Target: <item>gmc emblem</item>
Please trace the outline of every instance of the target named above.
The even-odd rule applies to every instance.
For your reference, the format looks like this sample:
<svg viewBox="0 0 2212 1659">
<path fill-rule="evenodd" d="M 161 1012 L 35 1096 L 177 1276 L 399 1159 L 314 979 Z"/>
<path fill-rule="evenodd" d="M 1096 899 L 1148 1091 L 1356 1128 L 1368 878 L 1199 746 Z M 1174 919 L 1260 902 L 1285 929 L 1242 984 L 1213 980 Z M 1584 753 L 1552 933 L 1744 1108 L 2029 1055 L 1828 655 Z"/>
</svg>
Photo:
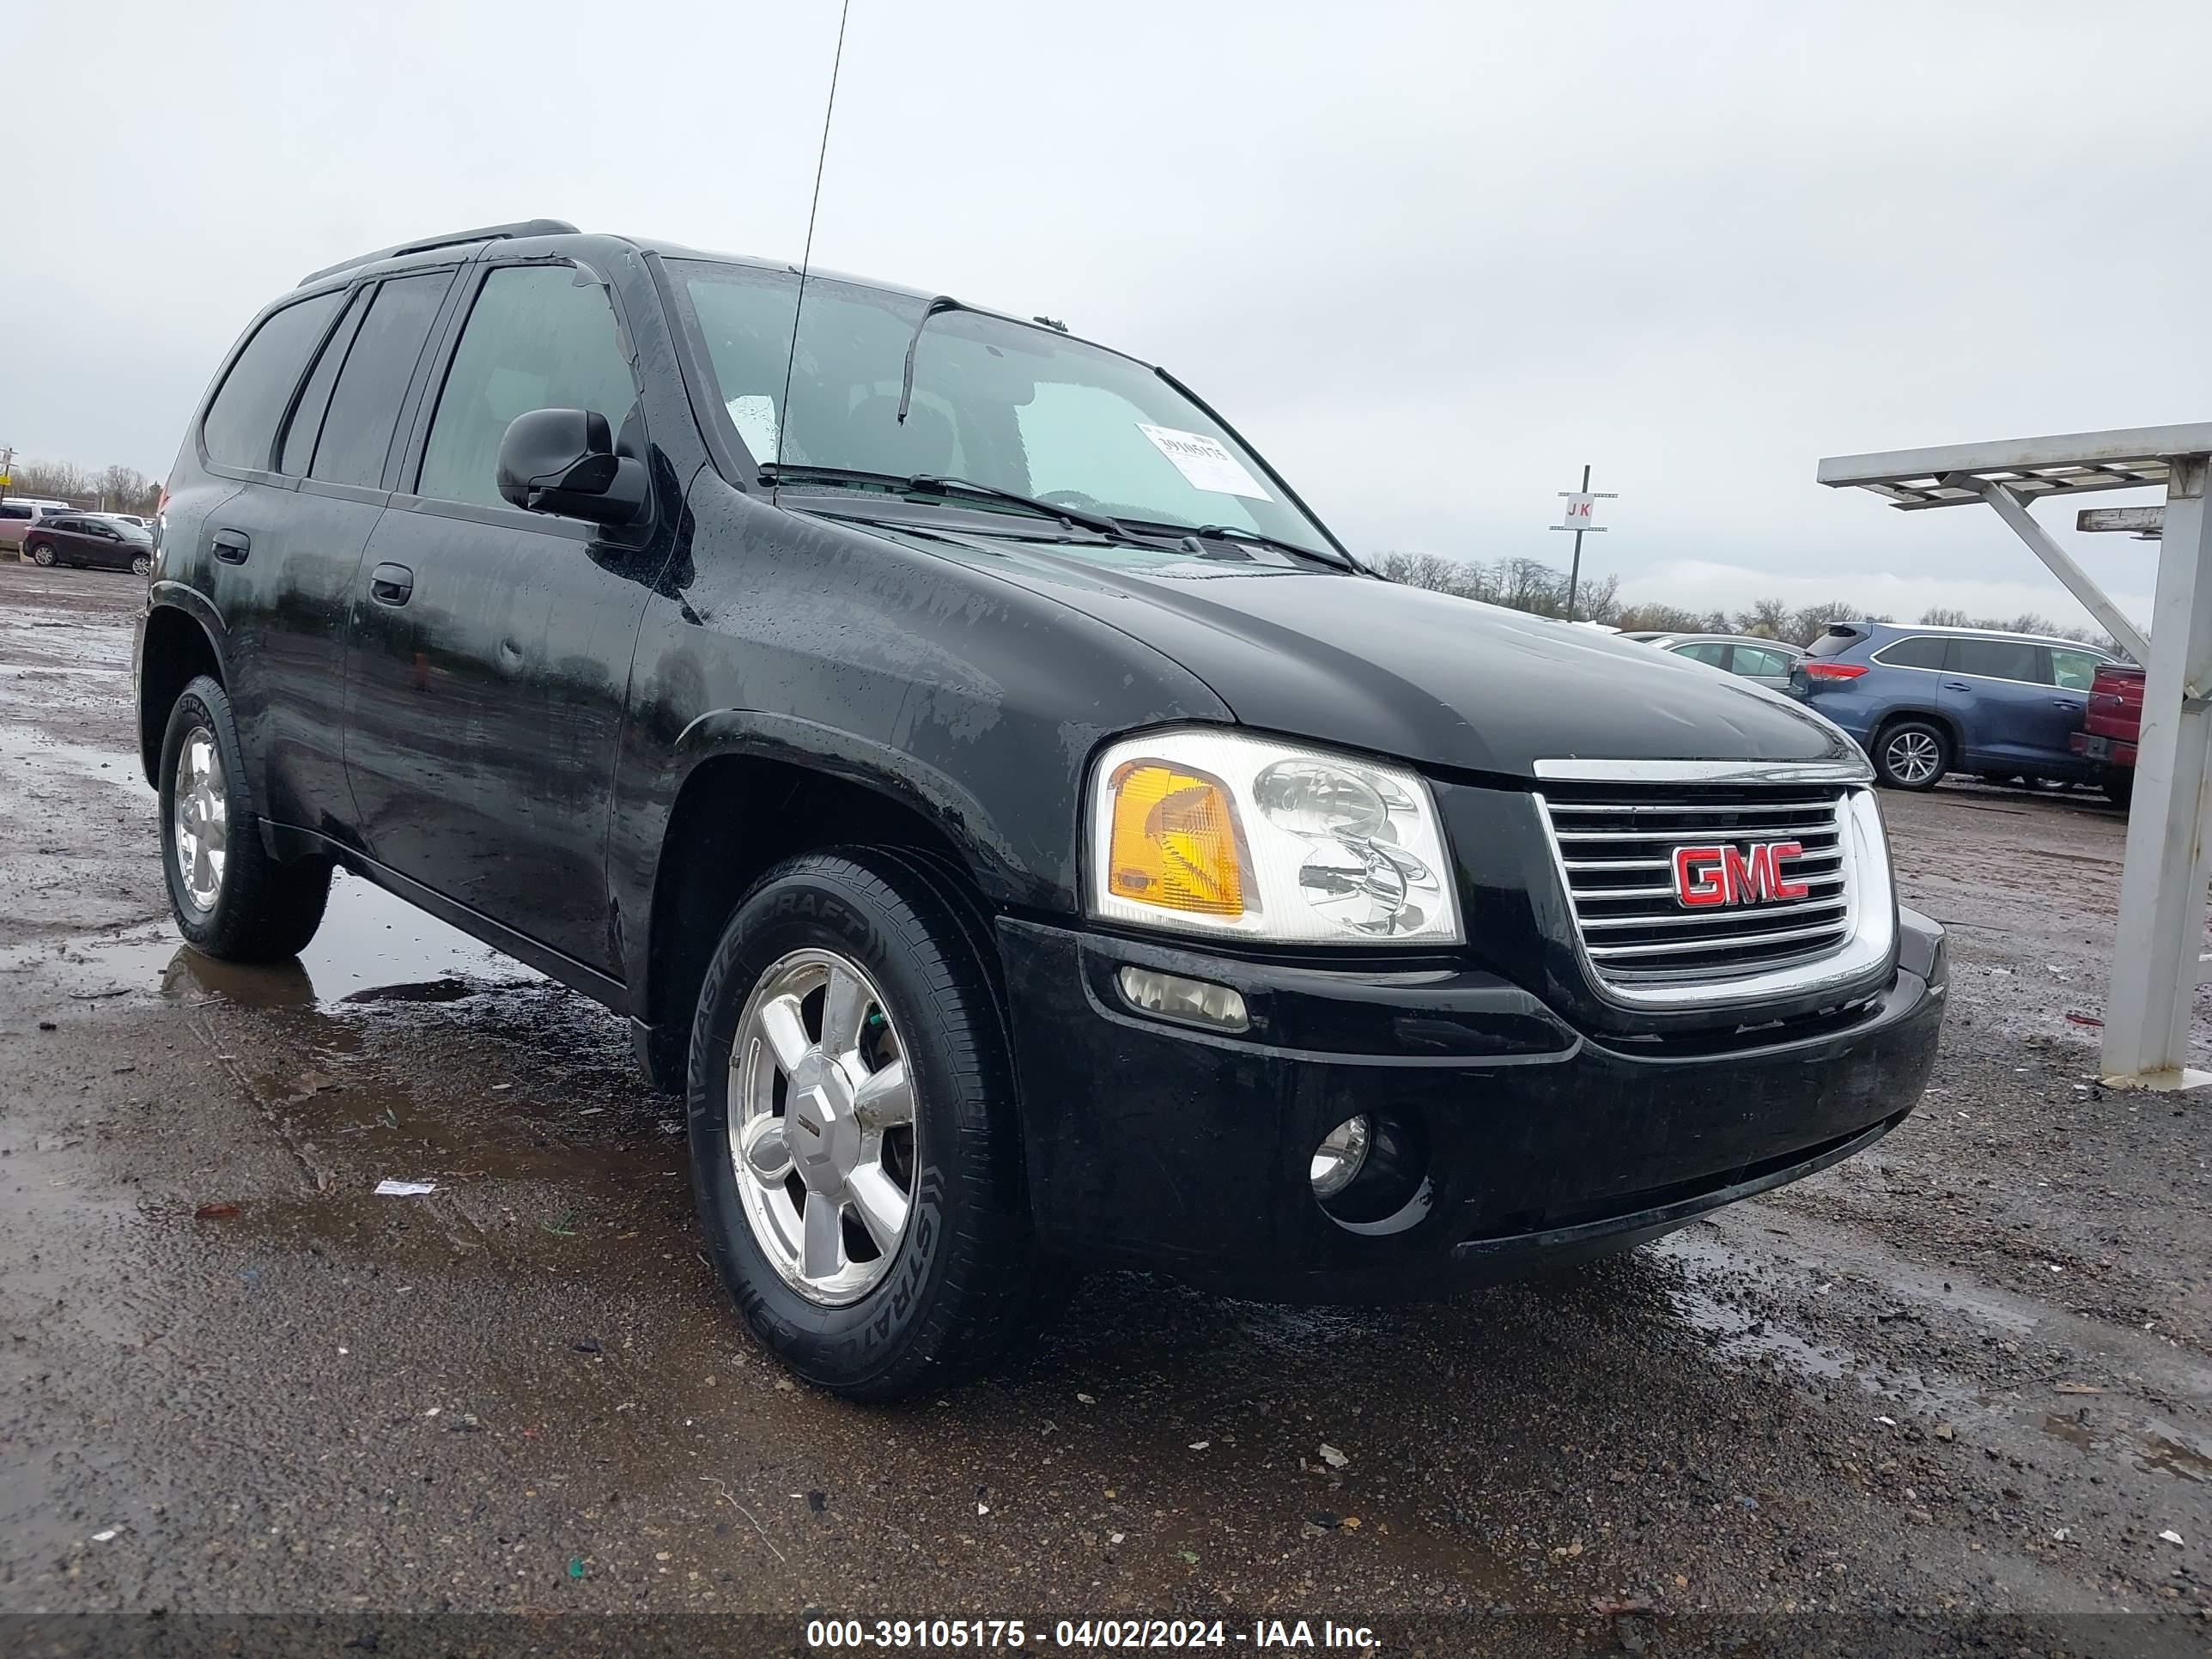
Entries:
<svg viewBox="0 0 2212 1659">
<path fill-rule="evenodd" d="M 1785 879 L 1779 868 L 1782 861 L 1801 856 L 1803 849 L 1797 841 L 1755 844 L 1744 850 L 1733 845 L 1677 847 L 1671 856 L 1674 888 L 1679 904 L 1694 908 L 1801 899 L 1809 895 L 1806 883 Z"/>
</svg>

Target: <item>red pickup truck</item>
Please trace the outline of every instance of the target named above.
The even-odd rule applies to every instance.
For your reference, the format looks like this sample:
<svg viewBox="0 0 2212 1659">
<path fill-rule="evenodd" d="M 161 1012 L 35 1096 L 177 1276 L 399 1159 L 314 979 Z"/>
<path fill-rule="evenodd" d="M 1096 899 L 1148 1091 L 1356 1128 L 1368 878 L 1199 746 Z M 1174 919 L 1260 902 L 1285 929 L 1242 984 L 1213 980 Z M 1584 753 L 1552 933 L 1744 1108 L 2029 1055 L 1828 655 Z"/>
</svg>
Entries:
<svg viewBox="0 0 2212 1659">
<path fill-rule="evenodd" d="M 2132 665 L 2104 665 L 2097 668 L 2087 704 L 2082 728 L 2070 736 L 2072 751 L 2098 766 L 2099 782 L 2113 803 L 2125 807 L 2132 795 L 2146 671 Z"/>
</svg>

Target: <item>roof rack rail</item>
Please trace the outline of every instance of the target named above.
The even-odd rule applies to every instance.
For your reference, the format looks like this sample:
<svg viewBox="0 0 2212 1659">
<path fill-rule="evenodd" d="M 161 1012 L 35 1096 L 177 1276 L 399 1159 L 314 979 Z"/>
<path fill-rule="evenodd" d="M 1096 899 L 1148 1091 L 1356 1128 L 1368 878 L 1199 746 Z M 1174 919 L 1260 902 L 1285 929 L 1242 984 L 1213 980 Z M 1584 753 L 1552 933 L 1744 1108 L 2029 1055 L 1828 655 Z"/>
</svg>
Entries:
<svg viewBox="0 0 2212 1659">
<path fill-rule="evenodd" d="M 539 218 L 459 230 L 380 249 L 314 270 L 300 279 L 300 287 L 364 264 L 411 253 L 479 241 L 555 234 L 576 234 L 578 227 L 563 220 Z"/>
</svg>

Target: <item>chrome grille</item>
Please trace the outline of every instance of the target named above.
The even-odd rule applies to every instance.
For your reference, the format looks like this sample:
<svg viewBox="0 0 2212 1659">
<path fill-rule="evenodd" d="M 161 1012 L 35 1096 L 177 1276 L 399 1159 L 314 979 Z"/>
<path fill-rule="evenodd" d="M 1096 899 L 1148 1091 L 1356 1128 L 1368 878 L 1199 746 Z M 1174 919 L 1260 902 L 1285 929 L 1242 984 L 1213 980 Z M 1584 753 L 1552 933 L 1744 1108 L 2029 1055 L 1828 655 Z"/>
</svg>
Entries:
<svg viewBox="0 0 2212 1659">
<path fill-rule="evenodd" d="M 1847 787 L 1819 782 L 1768 786 L 1735 784 L 1708 787 L 1574 784 L 1553 787 L 1539 797 L 1591 972 L 1610 986 L 1736 981 L 1832 957 L 1853 941 L 1856 907 Z M 1673 855 L 1682 847 L 1732 848 L 1745 855 L 1757 844 L 1797 842 L 1803 850 L 1776 865 L 1780 878 L 1808 890 L 1802 898 L 1687 908 L 1676 896 Z"/>
</svg>

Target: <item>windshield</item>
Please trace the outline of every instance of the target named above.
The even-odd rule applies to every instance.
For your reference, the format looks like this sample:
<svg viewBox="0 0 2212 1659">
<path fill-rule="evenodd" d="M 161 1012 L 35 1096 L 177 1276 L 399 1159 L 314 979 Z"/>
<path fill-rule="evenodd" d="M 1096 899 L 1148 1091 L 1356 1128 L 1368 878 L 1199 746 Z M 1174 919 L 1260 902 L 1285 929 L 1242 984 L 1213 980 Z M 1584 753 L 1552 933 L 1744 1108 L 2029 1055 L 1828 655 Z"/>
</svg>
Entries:
<svg viewBox="0 0 2212 1659">
<path fill-rule="evenodd" d="M 915 349 L 913 386 L 905 422 L 896 420 L 907 354 L 929 301 L 833 279 L 809 278 L 787 414 L 783 397 L 798 279 L 794 273 L 699 261 L 676 261 L 732 426 L 756 462 L 775 461 L 781 434 L 783 464 L 962 479 L 1131 521 L 1237 529 L 1322 552 L 1332 545 L 1319 526 L 1284 498 L 1255 455 L 1143 364 L 1052 331 L 957 309 L 931 315 Z"/>
</svg>

